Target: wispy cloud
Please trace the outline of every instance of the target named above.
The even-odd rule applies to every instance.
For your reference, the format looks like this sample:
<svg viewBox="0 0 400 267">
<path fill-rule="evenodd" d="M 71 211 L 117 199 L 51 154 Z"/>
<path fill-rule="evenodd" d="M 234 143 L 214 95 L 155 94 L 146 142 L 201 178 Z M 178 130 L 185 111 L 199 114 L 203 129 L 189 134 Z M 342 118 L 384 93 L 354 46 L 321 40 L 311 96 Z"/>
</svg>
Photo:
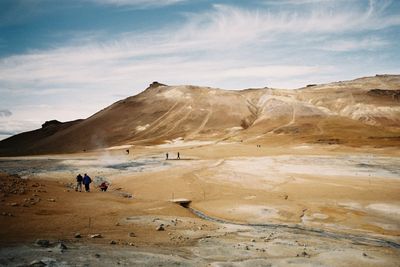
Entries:
<svg viewBox="0 0 400 267">
<path fill-rule="evenodd" d="M 9 110 L 7 109 L 4 109 L 0 110 L 0 117 L 10 117 L 12 114 L 13 113 Z"/>
<path fill-rule="evenodd" d="M 400 17 L 388 16 L 378 16 L 375 11 L 350 10 L 346 12 L 335 13 L 324 10 L 312 10 L 302 14 L 295 12 L 286 12 L 274 13 L 267 11 L 245 9 L 223 5 L 215 5 L 213 10 L 200 14 L 189 14 L 183 27 L 172 29 L 165 29 L 140 35 L 126 34 L 110 42 L 98 43 L 94 42 L 81 46 L 70 46 L 5 58 L 0 61 L 0 82 L 6 82 L 16 88 L 20 84 L 30 84 L 45 91 L 55 85 L 92 87 L 98 83 L 103 88 L 109 86 L 117 86 L 126 87 L 136 76 L 150 78 L 151 75 L 157 76 L 173 65 L 176 70 L 181 70 L 181 66 L 185 66 L 185 75 L 191 76 L 190 71 L 198 76 L 198 71 L 213 66 L 210 75 L 215 76 L 215 70 L 228 70 L 243 66 L 259 66 L 261 62 L 257 62 L 258 55 L 248 56 L 252 53 L 268 51 L 269 46 L 296 38 L 299 45 L 319 34 L 340 34 L 349 31 L 355 32 L 370 29 L 377 29 L 400 24 Z M 337 40 L 326 46 L 326 40 L 312 44 L 316 48 L 340 51 L 375 48 L 386 45 L 388 42 L 382 39 L 364 38 L 360 40 L 354 38 L 350 40 Z M 267 63 L 269 69 L 276 65 L 279 70 L 283 66 L 276 61 Z M 227 57 L 221 62 L 222 57 L 217 55 L 222 52 Z M 196 58 L 196 53 L 200 53 L 202 57 Z M 377 12 L 383 12 L 379 8 Z"/>
<path fill-rule="evenodd" d="M 369 37 L 367 38 L 351 39 L 335 40 L 331 40 L 327 41 L 325 45 L 321 48 L 324 50 L 342 52 L 358 51 L 367 50 L 373 50 L 383 48 L 391 44 L 386 40 L 381 39 L 383 38 L 373 37 Z"/>
</svg>

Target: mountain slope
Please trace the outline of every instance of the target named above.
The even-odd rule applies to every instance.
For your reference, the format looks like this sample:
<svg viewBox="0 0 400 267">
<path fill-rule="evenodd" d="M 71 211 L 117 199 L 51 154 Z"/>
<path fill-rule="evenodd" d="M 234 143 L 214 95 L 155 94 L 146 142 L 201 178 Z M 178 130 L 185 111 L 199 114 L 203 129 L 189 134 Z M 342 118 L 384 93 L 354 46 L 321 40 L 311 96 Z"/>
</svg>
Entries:
<svg viewBox="0 0 400 267">
<path fill-rule="evenodd" d="M 234 91 L 192 86 L 167 86 L 155 82 L 142 93 L 117 102 L 86 119 L 51 126 L 51 132 L 48 127 L 14 136 L 0 142 L 0 156 L 75 152 L 125 144 L 158 144 L 178 138 L 189 140 L 218 140 L 253 142 L 259 143 L 280 140 L 296 143 L 310 143 L 387 146 L 400 146 L 400 75 L 378 75 L 374 77 L 361 78 L 351 81 L 309 86 L 295 90 L 283 90 L 266 88 Z"/>
</svg>

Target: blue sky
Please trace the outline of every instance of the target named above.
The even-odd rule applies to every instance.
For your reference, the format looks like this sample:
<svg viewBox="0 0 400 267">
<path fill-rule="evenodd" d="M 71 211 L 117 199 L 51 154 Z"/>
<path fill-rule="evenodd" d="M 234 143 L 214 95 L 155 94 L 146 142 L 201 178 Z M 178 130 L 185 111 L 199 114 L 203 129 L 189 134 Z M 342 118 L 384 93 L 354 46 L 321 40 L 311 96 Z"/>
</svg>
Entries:
<svg viewBox="0 0 400 267">
<path fill-rule="evenodd" d="M 321 83 L 386 73 L 400 74 L 400 1 L 379 0 L 249 0 L 245 1 L 171 0 L 1 0 L 0 8 L 0 138 L 39 127 L 45 120 L 56 119 L 63 121 L 87 117 L 119 99 L 139 93 L 155 80 L 168 84 L 191 84 L 233 89 L 256 87 L 297 88 L 310 83 Z"/>
</svg>

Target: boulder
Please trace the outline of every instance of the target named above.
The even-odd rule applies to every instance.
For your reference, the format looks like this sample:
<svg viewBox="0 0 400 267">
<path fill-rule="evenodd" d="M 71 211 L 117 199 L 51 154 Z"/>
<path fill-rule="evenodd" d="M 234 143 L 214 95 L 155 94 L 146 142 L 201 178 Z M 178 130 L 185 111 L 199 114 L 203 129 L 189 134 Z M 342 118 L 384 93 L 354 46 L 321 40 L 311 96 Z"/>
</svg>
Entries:
<svg viewBox="0 0 400 267">
<path fill-rule="evenodd" d="M 102 238 L 102 235 L 100 234 L 94 234 L 90 235 L 90 238 Z"/>
<path fill-rule="evenodd" d="M 50 243 L 50 241 L 48 240 L 42 239 L 38 239 L 35 241 L 35 245 L 42 247 L 49 247 Z"/>
</svg>

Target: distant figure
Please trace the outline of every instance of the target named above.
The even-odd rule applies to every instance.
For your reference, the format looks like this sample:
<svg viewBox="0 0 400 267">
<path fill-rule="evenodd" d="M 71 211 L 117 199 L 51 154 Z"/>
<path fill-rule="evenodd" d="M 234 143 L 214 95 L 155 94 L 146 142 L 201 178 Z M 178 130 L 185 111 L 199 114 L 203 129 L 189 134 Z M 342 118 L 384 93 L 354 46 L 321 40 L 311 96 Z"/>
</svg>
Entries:
<svg viewBox="0 0 400 267">
<path fill-rule="evenodd" d="M 170 154 L 166 153 L 166 160 L 168 160 L 169 155 Z"/>
<path fill-rule="evenodd" d="M 126 152 L 129 156 L 129 149 L 127 149 Z"/>
<path fill-rule="evenodd" d="M 178 151 L 177 155 L 177 159 L 180 159 L 180 153 Z"/>
<path fill-rule="evenodd" d="M 83 183 L 85 186 L 85 190 L 86 192 L 90 192 L 90 184 L 92 181 L 90 177 L 85 173 L 83 179 Z"/>
<path fill-rule="evenodd" d="M 81 174 L 78 174 L 76 178 L 76 182 L 77 182 L 75 190 L 76 191 L 82 192 L 82 186 L 83 176 L 82 178 Z"/>
<path fill-rule="evenodd" d="M 104 182 L 101 183 L 99 187 L 101 190 L 101 191 L 106 192 L 108 188 L 109 184 L 108 183 L 104 181 Z"/>
</svg>

